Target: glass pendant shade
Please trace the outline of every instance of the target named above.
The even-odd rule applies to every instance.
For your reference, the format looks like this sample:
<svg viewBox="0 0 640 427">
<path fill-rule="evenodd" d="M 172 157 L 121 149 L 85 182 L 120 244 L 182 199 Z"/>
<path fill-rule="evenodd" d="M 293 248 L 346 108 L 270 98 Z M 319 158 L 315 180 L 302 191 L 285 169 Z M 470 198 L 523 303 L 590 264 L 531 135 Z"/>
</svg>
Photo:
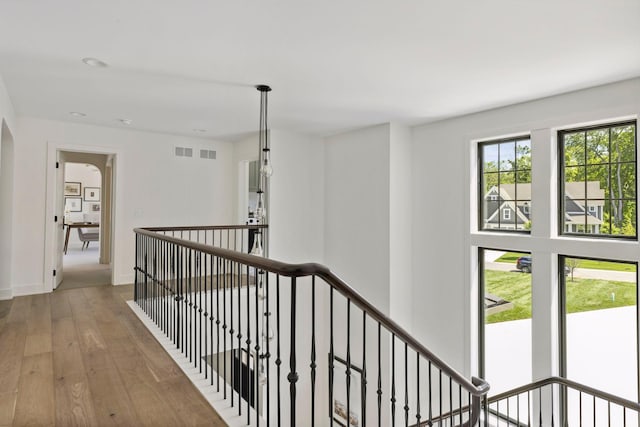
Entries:
<svg viewBox="0 0 640 427">
<path fill-rule="evenodd" d="M 260 233 L 256 233 L 254 237 L 254 242 L 253 247 L 251 251 L 251 254 L 257 256 L 263 256 L 263 249 L 261 239 L 261 235 Z"/>
<path fill-rule="evenodd" d="M 270 159 L 270 150 L 268 149 L 264 149 L 263 152 L 263 161 L 260 170 L 261 175 L 267 178 L 271 177 L 273 173 L 273 170 Z"/>
<path fill-rule="evenodd" d="M 264 223 L 264 220 L 266 216 L 266 210 L 264 200 L 264 196 L 263 192 L 259 192 L 258 194 L 258 198 L 256 206 L 256 216 L 258 220 L 260 223 Z"/>
</svg>

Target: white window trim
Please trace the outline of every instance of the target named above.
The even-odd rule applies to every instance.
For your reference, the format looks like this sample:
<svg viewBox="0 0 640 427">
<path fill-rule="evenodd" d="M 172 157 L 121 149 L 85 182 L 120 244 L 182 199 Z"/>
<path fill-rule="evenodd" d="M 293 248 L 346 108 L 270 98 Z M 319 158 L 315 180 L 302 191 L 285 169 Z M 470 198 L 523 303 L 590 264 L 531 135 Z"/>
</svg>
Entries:
<svg viewBox="0 0 640 427">
<path fill-rule="evenodd" d="M 503 208 L 502 211 L 502 219 L 505 220 L 511 220 L 511 210 L 508 208 Z"/>
</svg>

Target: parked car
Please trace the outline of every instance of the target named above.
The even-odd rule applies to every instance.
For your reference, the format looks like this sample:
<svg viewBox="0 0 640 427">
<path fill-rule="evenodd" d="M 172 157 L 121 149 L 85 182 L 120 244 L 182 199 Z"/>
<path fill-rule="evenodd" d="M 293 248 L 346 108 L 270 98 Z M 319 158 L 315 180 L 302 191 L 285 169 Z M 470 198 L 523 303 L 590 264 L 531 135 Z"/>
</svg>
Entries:
<svg viewBox="0 0 640 427">
<path fill-rule="evenodd" d="M 519 257 L 516 262 L 516 268 L 522 272 L 525 273 L 531 273 L 532 269 L 532 263 L 531 256 L 522 256 L 524 257 Z M 565 276 L 570 274 L 571 270 L 568 266 L 565 266 L 564 269 Z"/>
<path fill-rule="evenodd" d="M 522 256 L 524 257 L 519 257 L 516 262 L 516 268 L 524 273 L 531 273 L 531 269 L 532 265 L 531 256 Z"/>
</svg>

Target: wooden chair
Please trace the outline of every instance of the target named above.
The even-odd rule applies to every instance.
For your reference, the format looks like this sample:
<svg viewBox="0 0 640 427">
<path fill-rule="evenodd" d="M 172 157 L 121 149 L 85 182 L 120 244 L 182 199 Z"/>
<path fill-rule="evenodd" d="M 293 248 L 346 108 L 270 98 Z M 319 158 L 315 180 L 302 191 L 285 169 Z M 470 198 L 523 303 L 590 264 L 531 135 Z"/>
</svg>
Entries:
<svg viewBox="0 0 640 427">
<path fill-rule="evenodd" d="M 90 242 L 95 241 L 99 241 L 99 228 L 93 229 L 92 228 L 90 232 L 84 232 L 82 228 L 77 228 L 79 238 L 81 242 L 83 242 L 82 250 L 83 250 L 88 247 Z"/>
</svg>

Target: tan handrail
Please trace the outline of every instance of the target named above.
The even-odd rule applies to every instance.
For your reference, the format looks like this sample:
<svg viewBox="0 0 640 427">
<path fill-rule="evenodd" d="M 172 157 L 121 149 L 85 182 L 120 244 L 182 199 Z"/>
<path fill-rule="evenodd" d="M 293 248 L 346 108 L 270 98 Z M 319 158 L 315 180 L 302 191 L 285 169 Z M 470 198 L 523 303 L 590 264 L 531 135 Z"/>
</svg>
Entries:
<svg viewBox="0 0 640 427">
<path fill-rule="evenodd" d="M 404 329 L 375 307 L 362 296 L 333 273 L 326 266 L 316 263 L 290 264 L 261 257 L 181 239 L 157 233 L 156 231 L 168 231 L 179 228 L 162 227 L 164 228 L 135 228 L 134 232 L 188 248 L 207 254 L 219 257 L 283 276 L 292 277 L 318 276 L 344 296 L 349 299 L 372 318 L 381 324 L 391 333 L 400 339 L 422 356 L 429 360 L 466 390 L 470 394 L 477 397 L 484 396 L 489 390 L 489 385 L 486 381 L 476 378 L 470 380 L 466 378 L 439 358 L 418 341 Z M 246 228 L 252 226 L 218 226 L 223 228 L 227 227 Z"/>
</svg>

